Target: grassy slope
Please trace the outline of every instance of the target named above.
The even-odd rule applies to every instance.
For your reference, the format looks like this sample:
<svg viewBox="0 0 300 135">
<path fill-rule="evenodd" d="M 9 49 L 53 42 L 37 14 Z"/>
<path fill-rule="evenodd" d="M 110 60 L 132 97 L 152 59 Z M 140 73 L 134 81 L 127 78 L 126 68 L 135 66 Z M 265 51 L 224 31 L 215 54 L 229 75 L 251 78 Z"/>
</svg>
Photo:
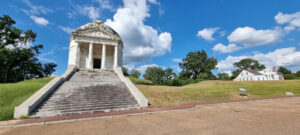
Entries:
<svg viewBox="0 0 300 135">
<path fill-rule="evenodd" d="M 46 78 L 31 80 L 24 81 L 16 83 L 12 83 L 0 84 L 0 120 L 5 120 L 12 119 L 13 117 L 13 115 L 14 107 L 22 103 L 34 93 L 42 87 L 51 80 L 54 78 L 50 77 L 48 78 Z"/>
<path fill-rule="evenodd" d="M 151 81 L 138 78 L 131 76 L 127 76 L 133 83 L 138 84 L 152 85 L 154 84 L 151 82 Z"/>
<path fill-rule="evenodd" d="M 241 99 L 240 94 L 239 88 L 244 88 L 248 90 L 249 95 L 246 99 L 253 98 L 259 98 L 274 97 L 285 96 L 286 91 L 292 92 L 296 95 L 300 95 L 300 80 L 290 80 L 288 81 L 274 81 L 252 82 L 244 82 L 222 81 L 206 81 L 195 84 L 192 84 L 181 87 L 161 86 L 153 86 L 139 85 L 137 86 L 144 94 L 148 99 L 152 107 L 176 106 L 176 105 L 192 103 L 206 102 L 217 101 L 232 100 L 236 100 Z"/>
</svg>

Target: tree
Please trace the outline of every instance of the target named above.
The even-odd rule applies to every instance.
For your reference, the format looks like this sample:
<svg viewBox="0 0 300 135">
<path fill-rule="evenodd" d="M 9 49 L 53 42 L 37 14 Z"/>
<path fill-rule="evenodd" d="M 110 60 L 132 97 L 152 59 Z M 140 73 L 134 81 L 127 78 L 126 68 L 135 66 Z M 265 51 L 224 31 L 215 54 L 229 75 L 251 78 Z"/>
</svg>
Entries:
<svg viewBox="0 0 300 135">
<path fill-rule="evenodd" d="M 125 67 L 123 67 L 121 68 L 124 76 L 129 76 L 128 69 Z"/>
<path fill-rule="evenodd" d="M 247 59 L 242 59 L 241 61 L 237 62 L 234 63 L 234 67 L 235 67 L 241 70 L 241 71 L 244 70 L 248 69 L 249 68 L 254 69 L 258 69 L 260 70 L 265 69 L 265 65 L 261 64 L 256 60 L 249 58 L 245 58 Z"/>
<path fill-rule="evenodd" d="M 232 79 L 233 79 L 237 77 L 242 71 L 247 69 L 249 68 L 254 69 L 258 69 L 260 70 L 265 69 L 265 65 L 261 64 L 256 60 L 249 58 L 245 58 L 247 59 L 243 59 L 238 62 L 236 62 L 234 63 L 234 67 L 238 68 L 238 69 L 232 72 L 231 80 Z"/>
<path fill-rule="evenodd" d="M 138 77 L 142 74 L 137 70 L 133 69 L 130 71 L 131 75 L 132 76 L 138 78 L 140 78 Z"/>
<path fill-rule="evenodd" d="M 144 79 L 152 81 L 155 84 L 162 84 L 163 82 L 163 78 L 165 74 L 165 71 L 160 67 L 148 67 L 145 71 L 144 76 L 143 74 Z"/>
<path fill-rule="evenodd" d="M 292 74 L 291 70 L 288 69 L 284 67 L 280 66 L 277 71 L 282 73 L 283 74 Z"/>
<path fill-rule="evenodd" d="M 218 73 L 217 76 L 218 80 L 230 80 L 229 74 L 225 73 Z"/>
<path fill-rule="evenodd" d="M 179 78 L 183 80 L 185 80 L 191 78 L 192 74 L 190 71 L 186 71 L 182 70 L 179 74 Z"/>
<path fill-rule="evenodd" d="M 169 80 L 175 78 L 177 76 L 175 72 L 174 73 L 172 68 L 168 68 L 166 69 L 165 70 L 165 75 L 164 75 L 166 80 Z"/>
<path fill-rule="evenodd" d="M 299 77 L 300 77 L 300 70 L 296 72 L 296 76 Z"/>
<path fill-rule="evenodd" d="M 189 52 L 186 57 L 187 58 L 184 58 L 182 63 L 179 63 L 179 65 L 183 70 L 191 72 L 191 75 L 193 79 L 197 79 L 197 76 L 204 73 L 208 74 L 212 74 L 211 70 L 216 69 L 217 61 L 217 59 L 213 57 L 208 57 L 207 53 L 203 50 L 200 51 L 190 52 Z"/>
<path fill-rule="evenodd" d="M 39 61 L 37 57 L 40 53 L 40 49 L 42 49 L 44 45 L 36 45 L 34 46 L 28 45 L 34 42 L 37 34 L 32 31 L 33 30 L 28 30 L 24 32 L 21 30 L 13 26 L 16 22 L 11 18 L 7 15 L 3 15 L 3 17 L 0 17 L 0 82 L 15 82 L 27 79 L 42 77 L 44 77 L 43 72 L 43 64 Z"/>
<path fill-rule="evenodd" d="M 48 64 L 44 64 L 43 67 L 43 73 L 44 77 L 47 77 L 50 76 L 55 70 L 56 72 L 55 67 L 57 67 L 57 65 L 53 63 L 46 63 Z"/>
</svg>

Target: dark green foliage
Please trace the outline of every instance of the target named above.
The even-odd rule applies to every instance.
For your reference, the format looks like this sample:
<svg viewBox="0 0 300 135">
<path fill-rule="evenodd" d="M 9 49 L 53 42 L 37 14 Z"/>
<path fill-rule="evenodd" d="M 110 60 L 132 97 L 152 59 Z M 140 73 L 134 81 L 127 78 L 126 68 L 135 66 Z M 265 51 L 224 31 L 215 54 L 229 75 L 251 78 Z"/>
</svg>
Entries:
<svg viewBox="0 0 300 135">
<path fill-rule="evenodd" d="M 140 78 L 138 77 L 142 74 L 137 70 L 133 69 L 130 71 L 131 75 L 132 76 L 136 78 Z"/>
<path fill-rule="evenodd" d="M 122 67 L 122 71 L 124 76 L 129 76 L 128 69 L 126 67 Z"/>
<path fill-rule="evenodd" d="M 294 74 L 283 74 L 285 80 L 292 80 L 297 79 L 296 75 Z"/>
<path fill-rule="evenodd" d="M 185 80 L 191 78 L 192 74 L 190 71 L 186 71 L 182 70 L 179 74 L 179 78 L 183 80 Z"/>
<path fill-rule="evenodd" d="M 42 49 L 43 45 L 30 46 L 28 45 L 35 41 L 36 35 L 32 30 L 28 30 L 24 32 L 21 30 L 13 26 L 16 22 L 7 15 L 2 16 L 4 17 L 0 17 L 0 75 L 0 83 L 7 82 L 15 82 L 27 79 L 36 78 L 52 75 L 50 74 L 56 70 L 53 69 L 57 66 L 54 64 L 47 64 L 43 66 L 39 61 L 36 56 L 40 54 L 40 49 Z"/>
<path fill-rule="evenodd" d="M 291 70 L 288 69 L 284 67 L 280 66 L 277 71 L 282 73 L 283 74 L 292 74 Z"/>
<path fill-rule="evenodd" d="M 164 79 L 165 71 L 160 67 L 149 67 L 145 70 L 145 74 L 143 75 L 144 79 L 149 80 L 155 84 L 162 84 Z"/>
<path fill-rule="evenodd" d="M 230 80 L 230 78 L 228 74 L 226 73 L 218 73 L 217 75 L 217 79 L 220 80 Z"/>
<path fill-rule="evenodd" d="M 176 73 L 172 71 L 174 70 L 172 68 L 168 68 L 166 69 L 165 70 L 165 75 L 164 75 L 166 80 L 169 80 L 174 78 L 177 77 Z"/>
<path fill-rule="evenodd" d="M 241 61 L 237 62 L 234 63 L 234 67 L 235 67 L 241 70 L 245 70 L 249 68 L 254 69 L 258 69 L 260 70 L 265 69 L 265 65 L 261 64 L 256 60 L 249 58 L 245 58 L 247 59 L 242 59 Z"/>
<path fill-rule="evenodd" d="M 300 77 L 300 70 L 296 72 L 295 75 L 298 77 Z"/>
<path fill-rule="evenodd" d="M 166 80 L 164 80 L 163 85 L 172 86 L 182 86 L 183 85 L 183 81 L 179 78 L 177 77 L 172 79 Z"/>
<path fill-rule="evenodd" d="M 43 67 L 43 76 L 46 77 L 50 76 L 55 70 L 56 69 L 54 69 L 57 65 L 53 63 L 46 63 L 48 64 L 44 64 Z"/>
<path fill-rule="evenodd" d="M 187 58 L 184 58 L 182 63 L 179 63 L 179 65 L 184 71 L 188 71 L 191 73 L 191 77 L 194 79 L 196 79 L 198 75 L 205 73 L 208 74 L 212 74 L 211 71 L 211 70 L 216 69 L 217 61 L 217 59 L 213 57 L 208 57 L 207 53 L 203 50 L 200 51 L 190 52 L 189 52 L 186 57 Z"/>
</svg>

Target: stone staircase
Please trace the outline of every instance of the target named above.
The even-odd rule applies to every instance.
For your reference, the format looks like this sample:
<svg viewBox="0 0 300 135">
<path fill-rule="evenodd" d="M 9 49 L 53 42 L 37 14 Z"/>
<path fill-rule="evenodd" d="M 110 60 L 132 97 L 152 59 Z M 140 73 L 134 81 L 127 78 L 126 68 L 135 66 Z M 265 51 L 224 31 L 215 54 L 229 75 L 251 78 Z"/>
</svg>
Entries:
<svg viewBox="0 0 300 135">
<path fill-rule="evenodd" d="M 63 115 L 79 114 L 101 112 L 117 111 L 122 110 L 137 109 L 141 108 L 137 102 L 125 85 L 113 71 L 93 70 L 81 70 L 73 74 L 73 75 L 69 80 L 65 82 L 60 86 L 43 101 L 30 115 L 34 117 L 47 117 Z"/>
</svg>

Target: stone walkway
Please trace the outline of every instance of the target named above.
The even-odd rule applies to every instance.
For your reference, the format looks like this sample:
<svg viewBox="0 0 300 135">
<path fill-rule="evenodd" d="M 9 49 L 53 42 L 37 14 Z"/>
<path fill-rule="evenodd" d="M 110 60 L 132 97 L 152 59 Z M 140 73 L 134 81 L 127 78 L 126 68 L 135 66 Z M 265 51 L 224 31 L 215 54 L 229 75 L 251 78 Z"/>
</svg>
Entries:
<svg viewBox="0 0 300 135">
<path fill-rule="evenodd" d="M 237 134 L 254 135 L 264 135 L 268 134 L 277 135 L 286 134 L 293 135 L 300 134 L 300 97 L 293 97 L 289 98 L 285 98 L 246 102 L 236 102 L 223 104 L 223 103 L 207 105 L 203 105 L 196 109 L 177 111 L 169 111 L 157 113 L 138 115 L 120 117 L 106 118 L 79 121 L 40 125 L 12 128 L 0 128 L 0 134 L 9 135 L 11 134 L 16 135 L 22 134 L 23 135 L 37 135 L 42 134 L 46 135 L 54 134 L 58 135 L 85 134 L 91 135 L 106 134 L 124 134 L 137 135 L 142 134 L 146 135 L 159 134 L 203 134 L 208 135 L 213 134 L 232 135 Z"/>
</svg>

